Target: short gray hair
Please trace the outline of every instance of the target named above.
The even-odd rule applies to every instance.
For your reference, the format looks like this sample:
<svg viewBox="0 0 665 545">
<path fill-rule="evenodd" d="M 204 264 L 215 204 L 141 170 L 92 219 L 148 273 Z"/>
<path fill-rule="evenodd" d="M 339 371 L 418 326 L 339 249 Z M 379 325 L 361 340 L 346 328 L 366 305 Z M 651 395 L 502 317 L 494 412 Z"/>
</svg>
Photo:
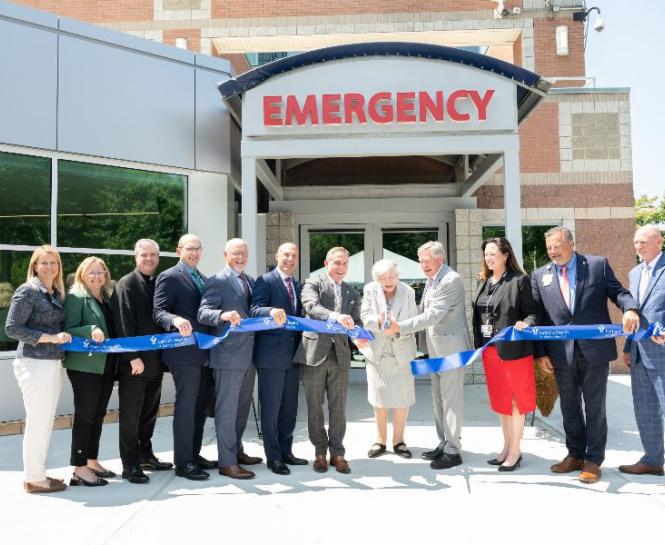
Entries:
<svg viewBox="0 0 665 545">
<path fill-rule="evenodd" d="M 392 260 L 388 259 L 381 259 L 375 263 L 372 267 L 371 272 L 372 277 L 374 281 L 379 282 L 379 276 L 388 272 L 393 271 L 399 279 L 400 274 L 400 270 L 396 262 Z"/>
<path fill-rule="evenodd" d="M 225 245 L 225 252 L 228 252 L 232 246 L 239 245 L 243 245 L 247 246 L 247 242 L 244 240 L 240 238 L 232 238 L 227 241 Z"/>
<path fill-rule="evenodd" d="M 418 256 L 425 251 L 429 251 L 432 257 L 437 258 L 441 258 L 446 259 L 446 254 L 445 249 L 442 243 L 437 241 L 428 241 L 419 247 L 417 251 Z"/>
<path fill-rule="evenodd" d="M 655 224 L 647 224 L 638 228 L 636 232 L 650 232 L 654 233 L 657 237 L 661 239 L 663 238 L 663 234 L 662 230 L 660 226 Z"/>
<path fill-rule="evenodd" d="M 574 240 L 571 230 L 565 227 L 561 226 L 557 226 L 552 228 L 545 232 L 544 237 L 546 239 L 550 237 L 559 232 L 563 234 L 565 240 L 569 242 L 573 242 Z"/>
<path fill-rule="evenodd" d="M 134 250 L 134 255 L 137 256 L 141 248 L 145 246 L 153 246 L 156 250 L 158 254 L 160 250 L 158 243 L 154 240 L 145 238 L 144 239 L 140 239 L 136 242 Z"/>
</svg>

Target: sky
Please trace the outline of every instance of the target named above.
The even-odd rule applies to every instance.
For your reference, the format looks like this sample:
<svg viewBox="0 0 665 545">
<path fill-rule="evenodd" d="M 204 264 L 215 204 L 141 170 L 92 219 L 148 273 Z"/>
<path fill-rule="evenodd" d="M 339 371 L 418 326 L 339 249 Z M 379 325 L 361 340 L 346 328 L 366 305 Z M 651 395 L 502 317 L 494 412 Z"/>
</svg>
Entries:
<svg viewBox="0 0 665 545">
<path fill-rule="evenodd" d="M 657 0 L 587 0 L 587 7 L 597 6 L 600 10 L 606 27 L 601 33 L 592 29 L 597 12 L 590 13 L 591 23 L 587 42 L 586 59 L 586 72 L 588 76 L 596 76 L 596 87 L 631 87 L 630 95 L 632 130 L 632 152 L 635 196 L 647 195 L 661 197 L 665 194 L 665 175 L 662 158 L 665 153 L 665 3 Z"/>
</svg>

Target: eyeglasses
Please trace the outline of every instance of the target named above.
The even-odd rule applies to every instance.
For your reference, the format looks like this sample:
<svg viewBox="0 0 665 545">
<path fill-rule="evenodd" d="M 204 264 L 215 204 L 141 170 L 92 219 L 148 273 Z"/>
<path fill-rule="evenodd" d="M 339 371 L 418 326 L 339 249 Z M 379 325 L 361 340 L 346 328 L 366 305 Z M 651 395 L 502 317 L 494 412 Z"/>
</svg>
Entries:
<svg viewBox="0 0 665 545">
<path fill-rule="evenodd" d="M 244 251 L 233 251 L 228 253 L 233 257 L 244 257 L 248 256 L 248 252 Z"/>
<path fill-rule="evenodd" d="M 85 274 L 88 276 L 92 276 L 94 277 L 97 276 L 105 276 L 107 272 L 103 271 L 89 271 Z"/>
<path fill-rule="evenodd" d="M 185 247 L 182 247 L 182 248 L 185 252 L 192 253 L 202 251 L 202 247 L 200 246 L 189 246 Z"/>
</svg>

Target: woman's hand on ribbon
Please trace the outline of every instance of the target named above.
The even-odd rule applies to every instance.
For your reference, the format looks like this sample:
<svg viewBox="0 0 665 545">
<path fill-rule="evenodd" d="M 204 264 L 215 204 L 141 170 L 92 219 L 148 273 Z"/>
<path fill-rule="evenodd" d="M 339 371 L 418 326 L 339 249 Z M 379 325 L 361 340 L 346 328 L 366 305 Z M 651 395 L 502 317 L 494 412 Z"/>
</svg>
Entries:
<svg viewBox="0 0 665 545">
<path fill-rule="evenodd" d="M 98 327 L 94 327 L 91 334 L 91 337 L 94 342 L 100 343 L 104 341 L 105 337 L 103 331 Z"/>
<path fill-rule="evenodd" d="M 279 327 L 280 326 L 284 325 L 286 321 L 286 313 L 283 309 L 275 308 L 270 309 L 270 315 Z"/>
<path fill-rule="evenodd" d="M 48 342 L 55 344 L 65 344 L 71 342 L 72 337 L 69 333 L 65 332 L 61 332 L 53 335 L 48 335 Z M 47 342 L 41 340 L 41 337 L 39 342 Z"/>
<path fill-rule="evenodd" d="M 530 326 L 525 322 L 523 321 L 517 321 L 514 326 L 517 330 L 521 331 Z"/>
<path fill-rule="evenodd" d="M 341 314 L 337 316 L 337 320 L 341 325 L 347 329 L 352 329 L 356 326 L 355 325 L 353 318 L 349 315 L 343 314 Z"/>
<path fill-rule="evenodd" d="M 228 311 L 220 313 L 220 321 L 230 322 L 233 327 L 239 325 L 242 318 L 238 312 L 234 310 Z"/>
</svg>

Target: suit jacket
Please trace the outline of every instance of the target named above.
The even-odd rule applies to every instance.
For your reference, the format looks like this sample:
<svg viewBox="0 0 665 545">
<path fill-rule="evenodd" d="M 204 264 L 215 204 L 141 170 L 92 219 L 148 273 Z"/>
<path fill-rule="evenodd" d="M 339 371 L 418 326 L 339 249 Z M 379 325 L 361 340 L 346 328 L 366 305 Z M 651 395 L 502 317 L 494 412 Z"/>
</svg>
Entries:
<svg viewBox="0 0 665 545">
<path fill-rule="evenodd" d="M 209 328 L 197 322 L 197 315 L 201 300 L 201 293 L 188 271 L 181 261 L 176 265 L 160 273 L 156 280 L 154 302 L 153 319 L 164 331 L 173 332 L 177 331 L 172 321 L 179 316 L 190 321 L 193 330 L 209 334 Z M 168 364 L 203 365 L 207 363 L 210 351 L 200 349 L 195 345 L 183 347 L 165 350 L 163 354 L 163 361 Z"/>
<path fill-rule="evenodd" d="M 665 253 L 663 253 L 655 266 L 643 300 L 639 302 L 639 284 L 644 264 L 638 265 L 630 271 L 629 278 L 630 292 L 634 299 L 638 301 L 642 328 L 646 328 L 649 323 L 658 322 L 665 325 Z M 630 352 L 631 365 L 636 363 L 638 353 L 645 367 L 652 369 L 665 367 L 665 347 L 659 345 L 648 339 L 637 342 L 627 340 L 623 351 Z"/>
<path fill-rule="evenodd" d="M 492 322 L 495 333 L 521 320 L 532 326 L 536 324 L 536 307 L 533 299 L 529 277 L 521 273 L 508 270 L 492 299 L 494 309 Z M 496 346 L 500 357 L 504 360 L 512 360 L 521 358 L 534 354 L 533 341 L 520 341 L 518 342 L 497 342 Z M 481 313 L 483 309 L 477 305 L 477 300 L 488 280 L 480 282 L 473 300 L 473 319 L 472 324 L 475 348 L 479 348 L 489 340 L 481 336 Z"/>
<path fill-rule="evenodd" d="M 302 316 L 302 307 L 300 301 L 302 285 L 293 277 L 294 288 L 296 296 L 296 307 L 294 308 L 284 283 L 276 268 L 257 279 L 253 293 L 250 313 L 251 317 L 269 317 L 271 308 L 283 308 L 288 315 L 297 316 Z M 301 336 L 300 332 L 277 329 L 267 331 L 257 332 L 255 340 L 255 364 L 257 368 L 280 369 L 287 369 L 294 364 L 294 356 L 299 345 Z"/>
<path fill-rule="evenodd" d="M 250 307 L 233 271 L 227 267 L 207 280 L 197 316 L 199 323 L 212 327 L 213 334 L 219 336 L 230 326 L 229 322 L 220 321 L 221 312 L 236 310 L 243 319 L 249 316 Z M 255 333 L 232 333 L 222 342 L 213 347 L 210 352 L 210 368 L 233 370 L 241 370 L 246 369 L 253 364 L 254 341 Z M 255 284 L 254 279 L 247 275 L 250 291 L 254 289 Z"/>
<path fill-rule="evenodd" d="M 430 357 L 442 357 L 458 352 L 468 350 L 472 346 L 466 319 L 464 282 L 457 272 L 444 263 L 434 279 L 433 283 L 429 290 L 433 290 L 431 294 L 425 293 L 419 307 L 420 314 L 399 323 L 401 335 L 426 330 L 426 339 L 427 351 Z M 430 301 L 426 309 L 424 305 L 426 295 Z"/>
<path fill-rule="evenodd" d="M 364 287 L 364 291 L 361 308 L 361 316 L 364 328 L 372 332 L 375 340 L 370 342 L 368 346 L 360 349 L 361 353 L 371 362 L 379 362 L 387 337 L 383 331 L 382 326 L 379 322 L 379 316 L 381 312 L 385 312 L 385 308 L 380 300 L 379 291 L 383 288 L 376 282 L 371 282 Z M 415 300 L 415 292 L 411 287 L 402 282 L 398 282 L 391 309 L 392 316 L 397 321 L 408 319 L 418 314 L 418 310 Z M 398 334 L 393 343 L 394 356 L 401 365 L 408 365 L 416 356 L 417 350 L 415 334 Z"/>
<path fill-rule="evenodd" d="M 339 364 L 350 365 L 352 355 L 348 336 L 344 334 L 320 334 L 313 332 L 303 332 L 301 345 L 296 356 L 296 361 L 311 366 L 321 365 L 326 359 L 334 343 L 336 357 Z M 308 279 L 303 287 L 301 299 L 304 312 L 308 318 L 327 321 L 333 311 L 335 295 L 334 287 L 327 274 L 324 273 L 317 277 Z M 361 306 L 360 296 L 355 289 L 343 281 L 341 287 L 341 307 L 340 314 L 350 315 L 356 324 L 361 324 L 360 314 Z"/>
<path fill-rule="evenodd" d="M 70 293 L 66 298 L 64 303 L 65 315 L 65 330 L 73 336 L 91 339 L 92 331 L 97 327 L 103 331 L 106 340 L 110 337 L 109 328 L 102 308 L 93 296 Z M 99 374 L 104 372 L 107 357 L 106 353 L 95 353 L 67 352 L 62 367 L 73 370 Z"/>
<path fill-rule="evenodd" d="M 637 308 L 637 304 L 631 295 L 617 280 L 607 259 L 599 256 L 585 256 L 577 253 L 575 297 L 575 307 L 572 312 L 565 303 L 559 284 L 555 265 L 550 263 L 534 271 L 531 276 L 533 297 L 536 304 L 536 323 L 543 325 L 578 325 L 607 324 L 611 323 L 608 308 L 608 298 L 623 312 Z M 536 356 L 548 355 L 554 366 L 572 365 L 574 357 L 574 347 L 576 342 L 586 359 L 591 363 L 605 364 L 617 358 L 616 343 L 614 339 L 555 342 L 553 341 L 534 343 Z M 544 276 L 548 281 L 543 281 Z"/>
<path fill-rule="evenodd" d="M 128 337 L 148 335 L 162 333 L 162 329 L 153 321 L 154 282 L 147 281 L 139 271 L 136 269 L 123 277 L 116 283 L 111 299 L 111 307 L 113 312 L 115 329 L 118 337 Z M 119 369 L 121 373 L 129 371 L 130 360 L 140 357 L 144 364 L 144 372 L 140 375 L 134 375 L 138 378 L 160 377 L 163 372 L 163 364 L 161 360 L 161 351 L 154 350 L 142 352 L 131 352 L 120 354 Z"/>
</svg>

